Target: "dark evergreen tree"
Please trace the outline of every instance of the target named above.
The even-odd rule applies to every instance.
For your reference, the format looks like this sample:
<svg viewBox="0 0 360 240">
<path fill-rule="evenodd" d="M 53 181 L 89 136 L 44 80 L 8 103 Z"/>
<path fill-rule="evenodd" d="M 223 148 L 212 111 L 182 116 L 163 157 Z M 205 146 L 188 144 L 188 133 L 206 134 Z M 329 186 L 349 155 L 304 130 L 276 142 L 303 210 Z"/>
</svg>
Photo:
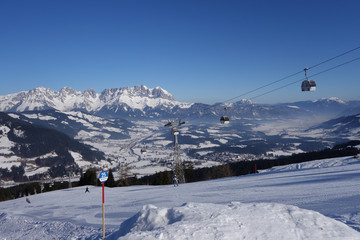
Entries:
<svg viewBox="0 0 360 240">
<path fill-rule="evenodd" d="M 172 180 L 171 173 L 169 171 L 165 171 L 163 172 L 159 172 L 155 174 L 154 180 L 153 184 L 156 185 L 163 185 L 172 184 Z"/>
<path fill-rule="evenodd" d="M 108 176 L 108 178 L 106 182 L 105 181 L 105 186 L 110 187 L 115 187 L 116 185 L 112 171 L 112 169 L 109 169 Z"/>
<path fill-rule="evenodd" d="M 190 161 L 183 164 L 185 165 L 184 168 L 184 172 L 185 178 L 187 182 L 193 182 L 194 180 L 194 167 L 192 162 Z"/>
<path fill-rule="evenodd" d="M 81 176 L 80 180 L 79 185 L 83 186 L 84 185 L 92 185 L 96 186 L 98 185 L 98 181 L 97 177 L 96 170 L 94 170 L 88 169 L 83 176 Z"/>
<path fill-rule="evenodd" d="M 3 201 L 12 199 L 10 190 L 7 188 L 0 188 L 0 201 Z"/>
</svg>

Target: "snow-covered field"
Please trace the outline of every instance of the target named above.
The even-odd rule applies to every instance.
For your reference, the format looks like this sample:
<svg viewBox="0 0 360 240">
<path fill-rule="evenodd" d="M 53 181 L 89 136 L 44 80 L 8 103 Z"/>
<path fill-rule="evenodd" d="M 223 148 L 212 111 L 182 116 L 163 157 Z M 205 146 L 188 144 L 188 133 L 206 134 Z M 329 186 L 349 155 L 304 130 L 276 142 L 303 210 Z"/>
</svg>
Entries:
<svg viewBox="0 0 360 240">
<path fill-rule="evenodd" d="M 279 167 L 258 174 L 186 184 L 175 187 L 171 185 L 163 186 L 137 186 L 105 189 L 106 239 L 255 239 L 292 239 L 322 239 L 355 240 L 360 238 L 360 160 L 352 157 L 344 157 Z M 0 203 L 0 239 L 102 239 L 102 187 L 89 187 L 91 193 L 85 193 L 85 187 L 80 187 L 30 196 L 30 204 L 23 198 Z"/>
</svg>

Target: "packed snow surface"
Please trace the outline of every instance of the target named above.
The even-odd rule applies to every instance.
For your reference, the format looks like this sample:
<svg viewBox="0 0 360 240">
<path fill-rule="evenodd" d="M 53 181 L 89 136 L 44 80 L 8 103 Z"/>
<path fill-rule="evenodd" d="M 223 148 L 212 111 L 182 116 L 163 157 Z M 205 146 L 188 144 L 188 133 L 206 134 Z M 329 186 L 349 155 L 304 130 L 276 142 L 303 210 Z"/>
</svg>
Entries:
<svg viewBox="0 0 360 240">
<path fill-rule="evenodd" d="M 105 189 L 106 239 L 220 239 L 264 239 L 268 240 L 291 239 L 322 239 L 355 240 L 360 238 L 360 160 L 353 157 L 344 157 L 279 167 L 257 174 L 194 183 L 182 184 L 178 187 L 170 186 L 137 186 Z M 85 187 L 74 188 L 29 196 L 31 203 L 27 203 L 23 198 L 0 203 L 0 239 L 102 239 L 102 188 L 90 186 L 90 193 L 85 193 Z"/>
</svg>

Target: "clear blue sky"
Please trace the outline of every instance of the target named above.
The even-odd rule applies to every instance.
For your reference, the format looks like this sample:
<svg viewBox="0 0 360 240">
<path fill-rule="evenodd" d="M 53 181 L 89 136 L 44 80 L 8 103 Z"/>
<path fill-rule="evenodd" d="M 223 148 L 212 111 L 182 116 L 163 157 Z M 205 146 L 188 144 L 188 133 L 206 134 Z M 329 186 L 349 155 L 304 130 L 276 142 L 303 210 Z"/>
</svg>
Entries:
<svg viewBox="0 0 360 240">
<path fill-rule="evenodd" d="M 305 67 L 312 66 L 349 50 L 360 46 L 360 0 L 316 0 L 270 1 L 266 0 L 242 1 L 220 0 L 216 1 L 178 0 L 131 0 L 127 1 L 115 0 L 100 1 L 86 0 L 0 0 L 0 96 L 42 86 L 57 90 L 67 86 L 79 91 L 91 88 L 99 92 L 107 88 L 116 88 L 143 84 L 151 88 L 159 86 L 171 92 L 178 101 L 212 103 L 225 101 L 299 71 Z M 290 102 L 328 97 L 337 97 L 347 100 L 360 100 L 360 60 L 314 77 L 318 87 L 317 92 L 305 93 L 300 91 L 300 83 L 254 99 L 258 103 Z M 311 75 L 360 56 L 360 49 L 312 70 L 307 73 Z M 241 98 L 250 98 L 303 78 L 303 73 Z"/>
</svg>

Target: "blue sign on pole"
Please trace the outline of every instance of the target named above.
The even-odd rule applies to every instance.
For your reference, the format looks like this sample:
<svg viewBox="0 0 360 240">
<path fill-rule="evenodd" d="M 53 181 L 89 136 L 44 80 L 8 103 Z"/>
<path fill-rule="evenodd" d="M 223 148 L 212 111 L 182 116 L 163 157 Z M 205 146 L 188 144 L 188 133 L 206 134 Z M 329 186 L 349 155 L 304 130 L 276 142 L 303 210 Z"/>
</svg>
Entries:
<svg viewBox="0 0 360 240">
<path fill-rule="evenodd" d="M 103 239 L 105 239 L 105 195 L 104 186 L 104 182 L 107 181 L 108 177 L 108 173 L 107 172 L 103 170 L 100 174 L 99 177 L 99 179 L 102 184 L 102 205 L 103 221 Z"/>
<path fill-rule="evenodd" d="M 99 179 L 102 184 L 104 182 L 107 181 L 108 177 L 108 173 L 106 171 L 102 171 L 99 176 Z"/>
</svg>

